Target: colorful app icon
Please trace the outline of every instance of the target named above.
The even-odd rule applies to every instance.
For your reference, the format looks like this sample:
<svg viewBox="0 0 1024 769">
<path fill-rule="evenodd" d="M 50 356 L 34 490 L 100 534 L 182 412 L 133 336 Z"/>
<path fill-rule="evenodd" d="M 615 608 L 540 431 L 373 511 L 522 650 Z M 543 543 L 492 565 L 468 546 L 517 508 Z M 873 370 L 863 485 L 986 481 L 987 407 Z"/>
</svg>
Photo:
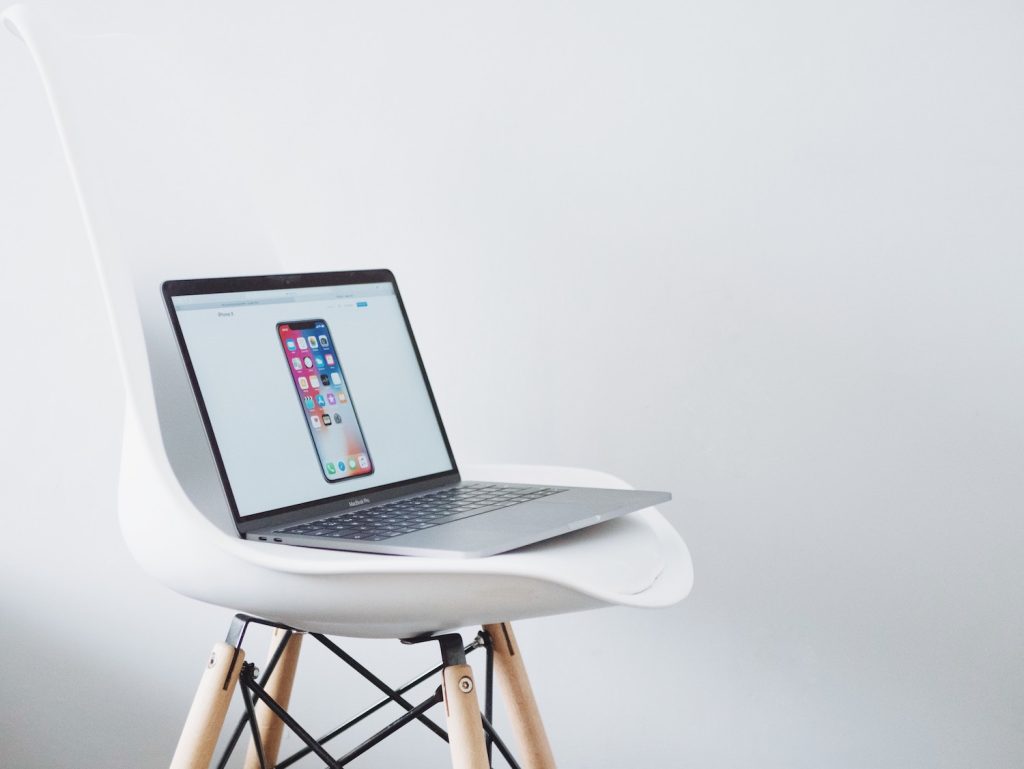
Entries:
<svg viewBox="0 0 1024 769">
<path fill-rule="evenodd" d="M 296 351 L 296 344 L 294 340 L 290 338 L 286 340 L 286 346 L 289 351 Z"/>
<path fill-rule="evenodd" d="M 326 463 L 326 470 L 327 474 L 332 475 L 336 473 L 336 468 L 334 463 Z"/>
<path fill-rule="evenodd" d="M 341 424 L 342 420 L 341 415 L 337 412 L 333 414 L 333 416 L 335 424 Z"/>
<path fill-rule="evenodd" d="M 327 335 L 320 335 L 319 340 L 321 348 L 329 348 L 329 341 Z"/>
<path fill-rule="evenodd" d="M 323 395 L 317 395 L 316 397 L 316 401 L 318 406 L 323 407 L 325 406 L 325 399 Z"/>
<path fill-rule="evenodd" d="M 293 367 L 296 371 L 301 370 L 302 366 L 302 362 L 297 358 L 292 358 L 291 363 Z"/>
<path fill-rule="evenodd" d="M 313 361 L 310 356 L 306 355 L 302 361 L 306 368 L 312 368 L 313 364 Z M 299 359 L 293 359 L 293 365 L 295 360 L 296 361 Z"/>
<path fill-rule="evenodd" d="M 330 405 L 334 405 L 338 402 L 337 401 L 333 393 L 328 393 L 327 397 L 327 401 Z"/>
<path fill-rule="evenodd" d="M 316 336 L 309 336 L 308 339 L 309 348 L 314 350 L 319 348 L 318 342 Z"/>
<path fill-rule="evenodd" d="M 321 421 L 319 415 L 312 415 L 310 418 L 311 423 L 314 428 L 321 428 Z"/>
<path fill-rule="evenodd" d="M 316 389 L 320 387 L 320 382 L 317 376 L 314 375 L 309 377 L 309 384 L 311 388 Z"/>
<path fill-rule="evenodd" d="M 315 358 L 316 365 L 319 370 L 325 368 L 325 361 L 323 357 L 318 354 Z"/>
<path fill-rule="evenodd" d="M 312 397 L 306 397 L 304 400 L 304 404 L 307 410 L 312 410 L 316 407 Z"/>
<path fill-rule="evenodd" d="M 299 349 L 304 350 L 307 348 L 307 344 L 305 338 L 299 336 L 296 341 Z"/>
<path fill-rule="evenodd" d="M 331 425 L 331 419 L 330 415 L 326 414 L 325 413 L 322 417 L 323 425 L 327 426 Z"/>
<path fill-rule="evenodd" d="M 323 386 L 326 387 L 330 385 L 330 379 L 326 376 L 328 375 L 320 375 L 320 380 Z"/>
<path fill-rule="evenodd" d="M 347 471 L 346 465 L 344 459 L 339 459 L 337 463 L 337 469 L 340 474 L 345 474 Z"/>
<path fill-rule="evenodd" d="M 357 461 L 356 463 L 356 458 L 353 457 L 348 459 L 348 464 L 351 469 L 355 469 L 356 467 Z"/>
<path fill-rule="evenodd" d="M 368 459 L 365 454 L 360 454 L 358 458 L 358 463 L 360 468 L 368 468 L 369 464 Z"/>
<path fill-rule="evenodd" d="M 341 385 L 341 378 L 339 372 L 331 372 L 331 381 L 336 385 Z"/>
<path fill-rule="evenodd" d="M 346 403 L 347 401 L 347 397 L 345 393 L 340 391 L 337 395 L 338 401 L 341 403 Z"/>
<path fill-rule="evenodd" d="M 298 378 L 298 382 L 301 389 L 305 390 L 309 388 L 309 383 L 306 377 L 301 376 Z"/>
<path fill-rule="evenodd" d="M 333 366 L 335 361 L 334 360 L 334 356 L 328 353 L 329 354 L 325 354 L 325 360 L 327 365 L 329 366 Z"/>
</svg>

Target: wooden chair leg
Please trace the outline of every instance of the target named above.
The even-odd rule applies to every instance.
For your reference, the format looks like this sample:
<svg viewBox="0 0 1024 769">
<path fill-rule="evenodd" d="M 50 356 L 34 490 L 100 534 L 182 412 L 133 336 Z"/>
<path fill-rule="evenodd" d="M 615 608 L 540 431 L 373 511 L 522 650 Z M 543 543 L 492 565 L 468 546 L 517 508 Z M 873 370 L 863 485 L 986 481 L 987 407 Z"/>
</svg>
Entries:
<svg viewBox="0 0 1024 769">
<path fill-rule="evenodd" d="M 443 691 L 453 769 L 488 769 L 489 764 L 487 756 L 479 704 L 471 667 L 466 664 L 448 666 L 443 671 Z"/>
<path fill-rule="evenodd" d="M 265 686 L 266 690 L 270 697 L 287 710 L 289 703 L 303 637 L 303 633 L 293 632 Z M 268 767 L 272 767 L 276 764 L 285 725 L 263 702 L 258 702 L 255 709 L 258 729 L 262 741 L 265 760 Z M 260 769 L 259 758 L 251 738 L 245 760 L 244 769 Z M 268 659 L 273 656 L 288 631 L 280 628 L 274 628 L 271 638 Z"/>
<path fill-rule="evenodd" d="M 555 769 L 555 762 L 526 671 L 524 663 L 510 623 L 484 625 L 484 629 L 490 636 L 493 647 L 495 673 L 512 726 L 516 736 L 519 749 L 518 757 L 523 769 Z"/>
<path fill-rule="evenodd" d="M 187 717 L 169 769 L 208 769 L 224 720 L 231 698 L 235 690 L 244 658 L 244 651 L 222 642 L 214 646 Z"/>
</svg>

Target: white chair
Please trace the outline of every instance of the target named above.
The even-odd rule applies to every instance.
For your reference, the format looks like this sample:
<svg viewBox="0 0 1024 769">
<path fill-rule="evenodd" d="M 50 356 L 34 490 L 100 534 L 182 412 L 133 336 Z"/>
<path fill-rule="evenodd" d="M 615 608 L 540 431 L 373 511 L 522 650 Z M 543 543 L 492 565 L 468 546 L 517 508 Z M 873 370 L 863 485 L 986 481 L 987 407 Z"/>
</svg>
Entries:
<svg viewBox="0 0 1024 769">
<path fill-rule="evenodd" d="M 301 639 L 307 633 L 330 645 L 326 635 L 410 639 L 477 625 L 486 629 L 469 647 L 487 646 L 507 699 L 523 766 L 536 768 L 554 765 L 509 623 L 514 620 L 611 606 L 664 607 L 685 598 L 693 581 L 688 549 L 675 531 L 654 508 L 507 554 L 479 559 L 399 558 L 281 546 L 239 539 L 233 530 L 159 292 L 163 279 L 284 271 L 269 239 L 262 234 L 257 208 L 242 199 L 242 161 L 233 158 L 215 106 L 205 105 L 180 65 L 144 39 L 120 35 L 80 36 L 68 34 L 32 9 L 15 5 L 3 13 L 4 24 L 27 44 L 43 79 L 82 207 L 117 345 L 126 391 L 119 511 L 123 536 L 142 569 L 178 593 L 243 613 L 226 642 L 215 645 L 172 762 L 172 767 L 208 767 L 232 692 L 241 675 L 249 726 L 258 726 L 261 739 L 250 745 L 246 766 L 275 766 L 283 727 L 300 728 L 277 704 L 286 708 Z M 465 663 L 461 636 L 442 633 L 442 681 L 454 767 L 488 767 L 491 737 L 504 753 L 508 749 L 481 718 L 471 670 Z M 596 471 L 553 467 L 497 466 L 462 468 L 465 477 L 537 483 L 626 487 L 621 480 Z M 239 646 L 248 621 L 264 621 L 277 627 L 271 667 L 259 682 Z M 388 698 L 407 711 L 399 721 L 424 720 L 431 700 L 418 710 L 377 679 Z M 326 765 L 332 759 L 312 737 Z"/>
</svg>

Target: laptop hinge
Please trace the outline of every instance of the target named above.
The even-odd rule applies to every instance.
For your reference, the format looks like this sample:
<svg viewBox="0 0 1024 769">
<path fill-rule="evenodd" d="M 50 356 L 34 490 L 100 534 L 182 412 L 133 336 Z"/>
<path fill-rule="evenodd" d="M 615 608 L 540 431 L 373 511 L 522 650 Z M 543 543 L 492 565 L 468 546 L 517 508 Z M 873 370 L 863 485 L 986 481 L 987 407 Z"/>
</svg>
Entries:
<svg viewBox="0 0 1024 769">
<path fill-rule="evenodd" d="M 402 484 L 388 489 L 366 490 L 343 499 L 310 504 L 297 509 L 250 521 L 241 521 L 236 525 L 240 534 L 276 529 L 302 521 L 353 511 L 383 503 L 396 499 L 458 484 L 461 480 L 458 471 L 453 471 L 442 476 L 426 480 Z"/>
</svg>

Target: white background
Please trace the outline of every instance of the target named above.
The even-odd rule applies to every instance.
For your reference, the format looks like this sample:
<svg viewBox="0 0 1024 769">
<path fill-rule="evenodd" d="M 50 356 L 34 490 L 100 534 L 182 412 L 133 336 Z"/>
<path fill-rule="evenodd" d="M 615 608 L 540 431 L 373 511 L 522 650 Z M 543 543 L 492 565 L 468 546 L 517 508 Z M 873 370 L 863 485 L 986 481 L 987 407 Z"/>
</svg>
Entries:
<svg viewBox="0 0 1024 769">
<path fill-rule="evenodd" d="M 278 247 L 296 270 L 391 266 L 398 276 L 458 459 L 591 465 L 676 495 L 665 511 L 693 549 L 697 577 L 693 596 L 673 609 L 645 614 L 620 610 L 521 623 L 519 636 L 563 767 L 1019 767 L 1024 761 L 1024 566 L 1024 397 L 1024 216 L 1024 8 L 1011 2 L 427 3 L 215 2 L 75 4 L 66 0 L 50 7 L 88 26 L 151 33 L 206 58 L 237 87 L 224 109 L 250 116 L 254 170 Z M 179 598 L 140 575 L 118 539 L 115 509 L 122 389 L 80 219 L 42 90 L 27 53 L 14 38 L 0 35 L 0 238 L 3 333 L 0 603 L 0 764 L 27 767 L 165 766 L 210 644 L 224 632 L 229 613 Z M 295 692 L 300 716 L 327 727 L 373 695 L 310 648 Z M 446 765 L 443 745 L 420 729 L 367 756 L 360 766 Z M 434 653 L 362 641 L 351 648 L 401 680 Z M 35 338 L 54 340 L 44 364 L 32 357 Z"/>
</svg>

